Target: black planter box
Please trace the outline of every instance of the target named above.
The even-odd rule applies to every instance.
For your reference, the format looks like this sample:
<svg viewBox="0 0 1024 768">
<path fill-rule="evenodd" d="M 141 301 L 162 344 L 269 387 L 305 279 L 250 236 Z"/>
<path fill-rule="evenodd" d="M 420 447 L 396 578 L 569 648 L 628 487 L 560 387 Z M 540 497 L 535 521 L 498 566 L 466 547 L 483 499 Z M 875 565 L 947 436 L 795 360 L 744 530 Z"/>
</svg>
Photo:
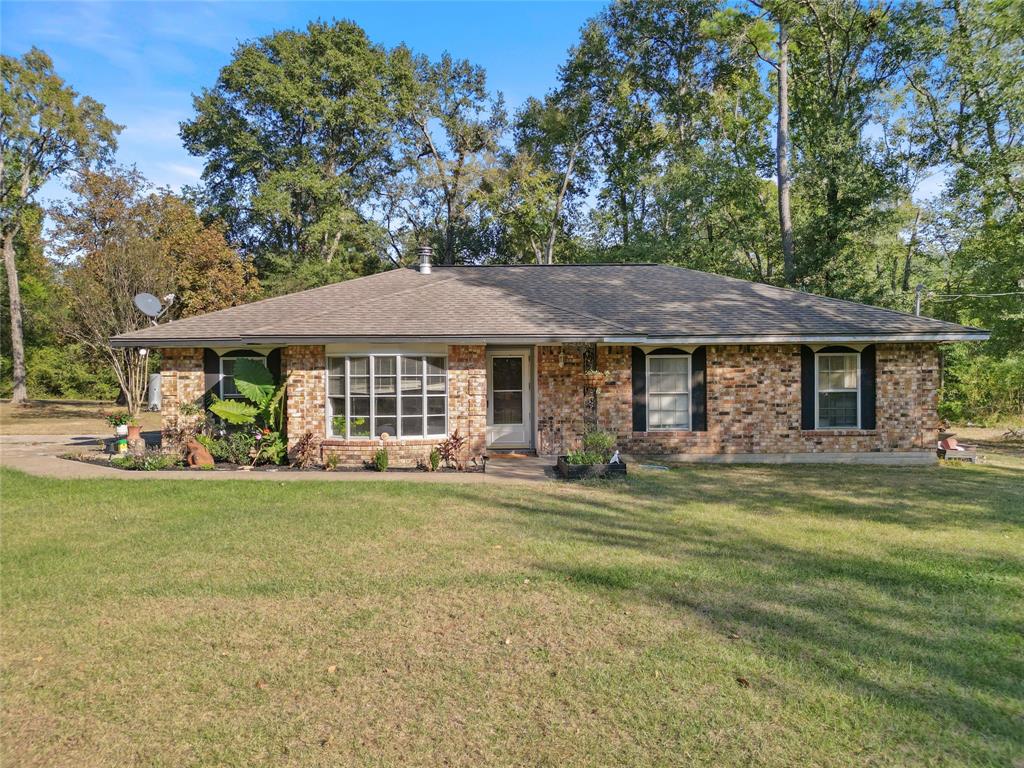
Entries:
<svg viewBox="0 0 1024 768">
<path fill-rule="evenodd" d="M 598 477 L 617 477 L 626 475 L 626 464 L 622 462 L 611 464 L 569 464 L 565 455 L 557 457 L 556 471 L 558 475 L 564 479 L 571 480 Z"/>
</svg>

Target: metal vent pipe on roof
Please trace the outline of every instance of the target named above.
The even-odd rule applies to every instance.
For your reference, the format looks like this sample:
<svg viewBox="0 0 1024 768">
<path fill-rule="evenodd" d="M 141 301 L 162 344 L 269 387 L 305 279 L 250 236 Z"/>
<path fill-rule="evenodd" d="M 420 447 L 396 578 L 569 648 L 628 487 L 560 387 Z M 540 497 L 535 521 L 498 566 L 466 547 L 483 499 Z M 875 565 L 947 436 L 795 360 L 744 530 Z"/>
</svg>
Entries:
<svg viewBox="0 0 1024 768">
<path fill-rule="evenodd" d="M 422 274 L 431 274 L 431 261 L 433 253 L 432 245 L 426 244 L 418 247 L 417 251 L 420 260 L 419 262 L 418 271 Z"/>
</svg>

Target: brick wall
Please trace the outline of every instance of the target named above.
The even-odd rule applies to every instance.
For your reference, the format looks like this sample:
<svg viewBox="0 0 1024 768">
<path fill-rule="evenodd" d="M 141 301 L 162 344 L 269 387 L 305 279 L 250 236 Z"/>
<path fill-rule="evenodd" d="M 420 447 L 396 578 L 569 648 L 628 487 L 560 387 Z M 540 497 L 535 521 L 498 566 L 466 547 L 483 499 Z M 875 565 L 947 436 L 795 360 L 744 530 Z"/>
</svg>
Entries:
<svg viewBox="0 0 1024 768">
<path fill-rule="evenodd" d="M 581 345 L 538 346 L 536 355 L 537 377 L 537 392 L 536 396 L 537 424 L 536 444 L 538 453 L 542 455 L 560 454 L 577 448 L 580 436 L 584 431 L 584 349 Z M 597 394 L 599 411 L 598 422 L 603 423 L 600 417 L 601 392 Z"/>
<path fill-rule="evenodd" d="M 877 430 L 801 430 L 800 346 L 792 345 L 709 346 L 707 352 L 707 432 L 633 432 L 630 347 L 606 347 L 599 349 L 599 369 L 610 371 L 598 394 L 599 424 L 616 434 L 621 448 L 634 454 L 798 453 L 932 450 L 937 434 L 938 350 L 935 344 L 881 344 L 876 347 L 876 400 Z M 565 392 L 563 402 L 575 397 L 575 392 Z"/>
<path fill-rule="evenodd" d="M 321 441 L 326 435 L 326 393 L 325 354 L 323 346 L 289 346 L 282 349 L 281 364 L 282 373 L 287 383 L 286 396 L 286 426 L 289 450 L 309 431 Z"/>
<path fill-rule="evenodd" d="M 166 348 L 160 350 L 161 356 L 161 426 L 163 430 L 181 425 L 186 421 L 196 421 L 203 417 L 201 413 L 191 416 L 184 416 L 181 411 L 183 405 L 201 405 L 205 392 L 205 378 L 203 362 L 203 348 Z"/>
</svg>

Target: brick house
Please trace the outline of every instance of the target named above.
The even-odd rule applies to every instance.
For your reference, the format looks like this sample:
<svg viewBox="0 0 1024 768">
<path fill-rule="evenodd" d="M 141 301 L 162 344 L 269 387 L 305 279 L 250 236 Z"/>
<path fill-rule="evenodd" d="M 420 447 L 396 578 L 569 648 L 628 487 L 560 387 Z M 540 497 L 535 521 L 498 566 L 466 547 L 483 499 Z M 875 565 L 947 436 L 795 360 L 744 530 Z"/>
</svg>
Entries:
<svg viewBox="0 0 1024 768">
<path fill-rule="evenodd" d="M 467 437 L 470 456 L 505 449 L 555 455 L 578 446 L 582 433 L 595 427 L 614 433 L 622 453 L 674 460 L 745 461 L 863 461 L 914 462 L 935 460 L 941 342 L 987 339 L 985 331 L 898 312 L 665 265 L 598 265 L 431 267 L 427 257 L 419 268 L 400 269 L 176 321 L 113 338 L 111 344 L 159 349 L 162 363 L 162 411 L 165 425 L 182 417 L 182 404 L 201 402 L 210 391 L 224 398 L 236 395 L 231 372 L 239 356 L 261 359 L 287 386 L 287 433 L 290 446 L 309 432 L 342 464 L 359 464 L 373 456 L 385 432 L 393 465 L 413 465 L 456 428 Z"/>
</svg>

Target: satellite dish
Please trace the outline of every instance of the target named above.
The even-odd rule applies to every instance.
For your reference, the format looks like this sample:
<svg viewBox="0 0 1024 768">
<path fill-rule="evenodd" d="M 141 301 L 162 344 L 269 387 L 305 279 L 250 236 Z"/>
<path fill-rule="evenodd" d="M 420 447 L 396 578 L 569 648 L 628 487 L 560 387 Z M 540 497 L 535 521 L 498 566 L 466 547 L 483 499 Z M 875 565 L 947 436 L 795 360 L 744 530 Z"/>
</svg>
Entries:
<svg viewBox="0 0 1024 768">
<path fill-rule="evenodd" d="M 152 318 L 158 317 L 161 313 L 163 308 L 161 302 L 155 295 L 148 293 L 140 293 L 134 296 L 133 301 L 136 307 L 144 314 Z"/>
</svg>

